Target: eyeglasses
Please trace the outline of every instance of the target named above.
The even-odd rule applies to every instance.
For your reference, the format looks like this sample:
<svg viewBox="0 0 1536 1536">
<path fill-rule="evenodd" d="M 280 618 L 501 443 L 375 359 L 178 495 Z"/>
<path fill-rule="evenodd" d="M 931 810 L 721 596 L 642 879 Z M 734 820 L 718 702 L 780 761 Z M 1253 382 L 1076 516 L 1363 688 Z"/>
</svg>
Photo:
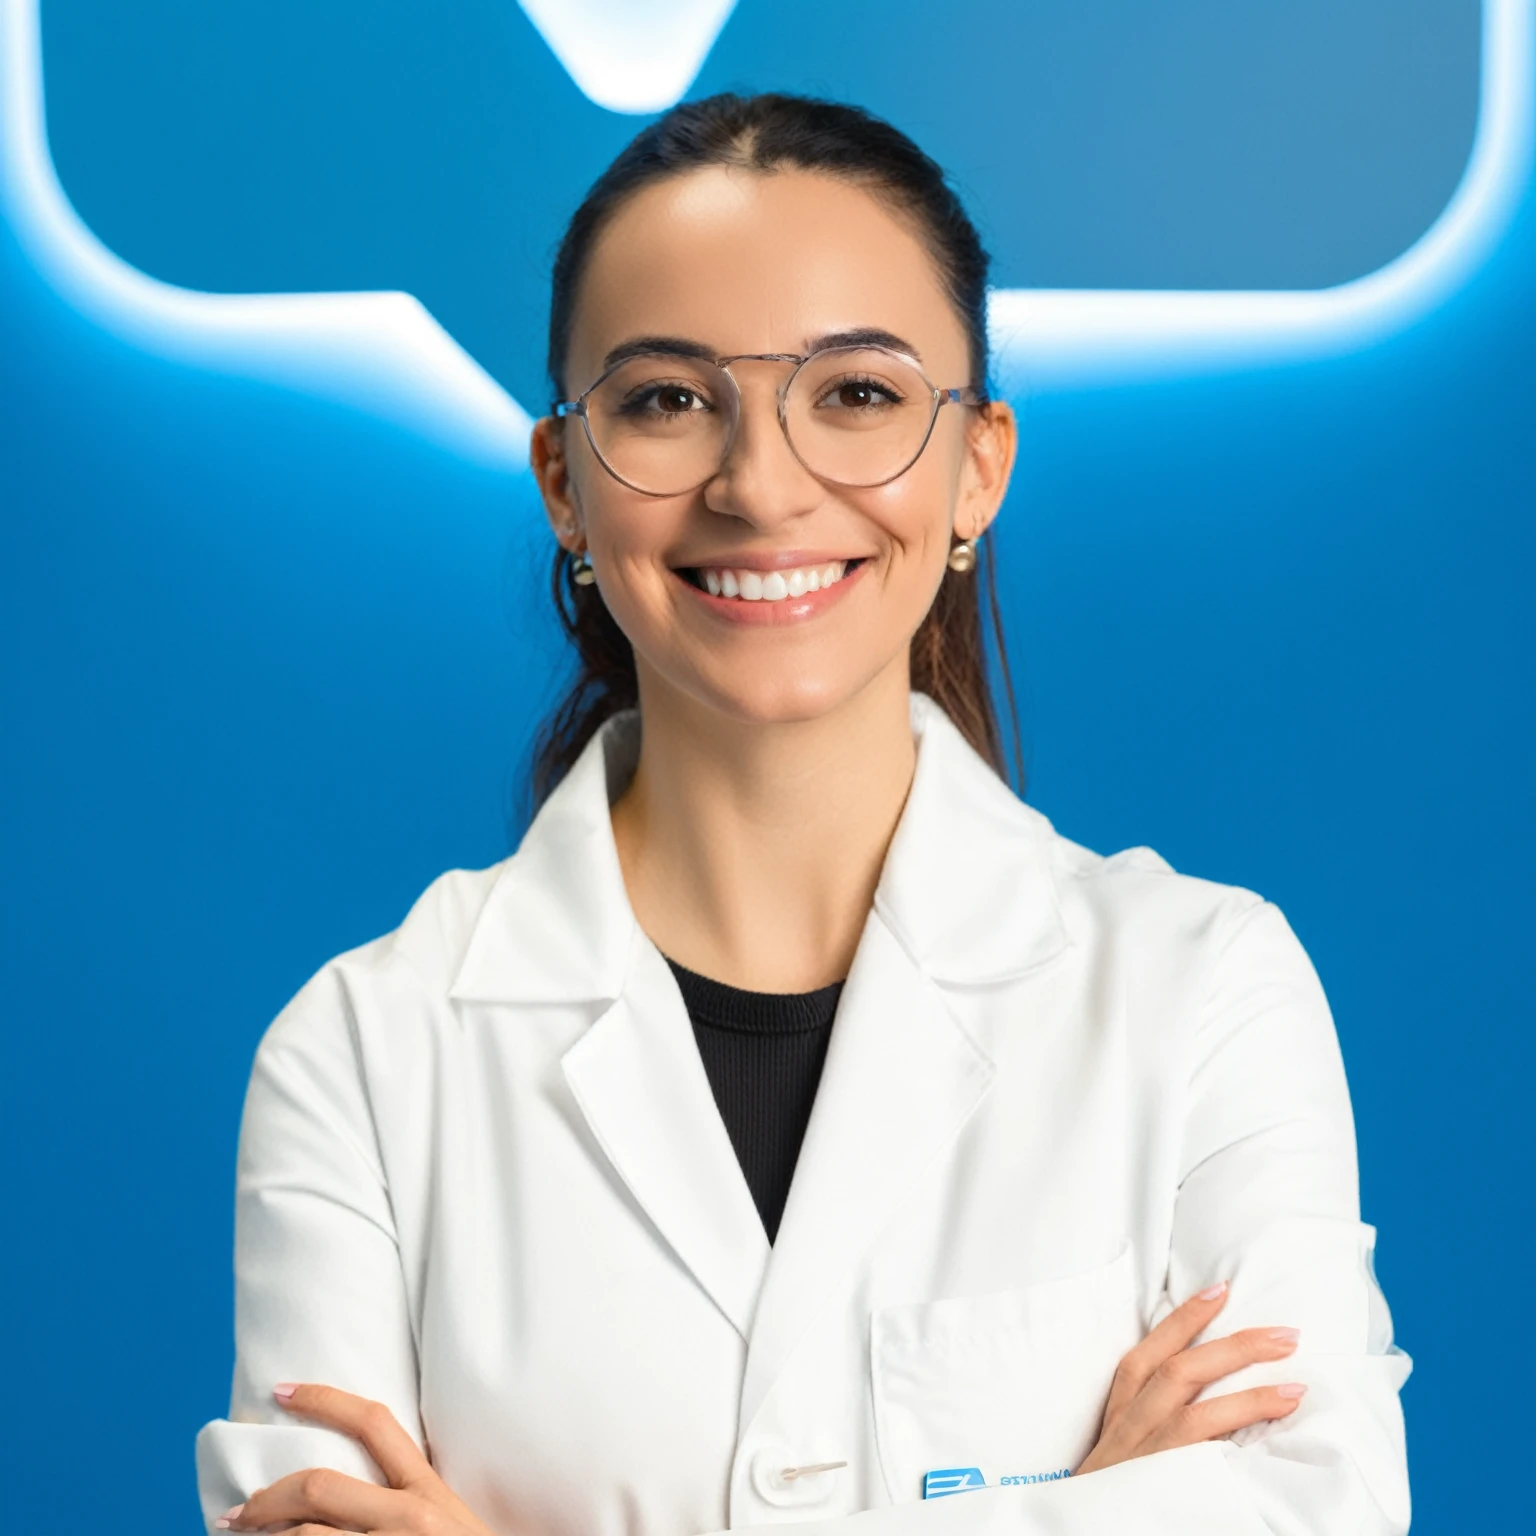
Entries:
<svg viewBox="0 0 1536 1536">
<path fill-rule="evenodd" d="M 741 416 L 741 390 L 729 367 L 744 360 L 796 364 L 777 392 L 777 417 L 794 456 L 814 477 L 836 484 L 866 488 L 885 484 L 903 474 L 923 453 L 942 405 L 982 405 L 987 397 L 978 387 L 938 388 L 929 381 L 914 357 L 880 345 L 831 347 L 811 354 L 746 354 L 710 359 L 659 351 L 628 356 L 610 367 L 576 399 L 554 404 L 556 417 L 580 416 L 594 452 L 607 471 L 629 488 L 655 496 L 677 495 L 696 489 L 718 475 L 729 455 Z"/>
</svg>

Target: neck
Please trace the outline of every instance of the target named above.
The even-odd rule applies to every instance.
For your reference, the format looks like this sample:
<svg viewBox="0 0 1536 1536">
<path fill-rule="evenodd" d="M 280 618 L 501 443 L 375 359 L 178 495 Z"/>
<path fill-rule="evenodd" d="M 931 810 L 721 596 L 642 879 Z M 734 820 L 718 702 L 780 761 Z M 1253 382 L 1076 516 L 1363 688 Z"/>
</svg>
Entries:
<svg viewBox="0 0 1536 1536">
<path fill-rule="evenodd" d="M 643 929 L 662 952 L 688 968 L 735 986 L 770 992 L 805 992 L 846 977 L 915 768 L 907 668 L 883 673 L 840 708 L 816 719 L 768 725 L 728 718 L 641 671 L 642 740 L 637 773 L 613 809 L 614 836 L 629 898 Z"/>
</svg>

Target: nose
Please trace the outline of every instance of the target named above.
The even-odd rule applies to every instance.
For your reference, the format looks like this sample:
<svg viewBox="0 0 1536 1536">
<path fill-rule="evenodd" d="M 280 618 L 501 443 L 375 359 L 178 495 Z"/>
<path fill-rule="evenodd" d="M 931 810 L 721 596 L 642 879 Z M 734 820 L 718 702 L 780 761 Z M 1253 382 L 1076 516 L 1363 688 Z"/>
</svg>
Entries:
<svg viewBox="0 0 1536 1536">
<path fill-rule="evenodd" d="M 804 468 L 791 449 L 780 422 L 775 376 L 763 365 L 753 365 L 753 377 L 744 378 L 732 372 L 739 395 L 738 421 L 732 443 L 718 473 L 704 487 L 705 504 L 713 511 L 737 518 L 762 531 L 774 528 L 813 509 L 825 494 L 821 483 Z"/>
</svg>

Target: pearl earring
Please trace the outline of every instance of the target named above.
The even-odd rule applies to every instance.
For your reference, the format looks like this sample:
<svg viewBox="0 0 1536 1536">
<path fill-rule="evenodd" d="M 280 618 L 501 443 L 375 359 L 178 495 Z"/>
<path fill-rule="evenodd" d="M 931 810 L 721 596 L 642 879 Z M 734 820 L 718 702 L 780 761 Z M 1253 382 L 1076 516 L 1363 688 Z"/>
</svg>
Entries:
<svg viewBox="0 0 1536 1536">
<path fill-rule="evenodd" d="M 977 562 L 976 539 L 956 542 L 949 553 L 947 562 L 950 570 L 964 574 L 973 570 Z"/>
<path fill-rule="evenodd" d="M 576 584 L 582 586 L 589 586 L 595 583 L 596 576 L 588 555 L 584 550 L 574 555 L 574 566 L 573 579 Z"/>
</svg>

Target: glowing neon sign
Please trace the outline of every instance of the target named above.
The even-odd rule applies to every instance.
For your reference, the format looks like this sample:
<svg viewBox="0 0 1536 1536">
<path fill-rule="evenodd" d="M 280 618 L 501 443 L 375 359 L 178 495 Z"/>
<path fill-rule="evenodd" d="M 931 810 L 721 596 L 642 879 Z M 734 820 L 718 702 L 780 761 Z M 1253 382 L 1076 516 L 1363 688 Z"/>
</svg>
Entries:
<svg viewBox="0 0 1536 1536">
<path fill-rule="evenodd" d="M 519 469 L 525 461 L 528 414 L 443 329 L 417 300 L 404 293 L 218 295 L 181 288 L 148 277 L 109 251 L 74 213 L 54 173 L 46 144 L 37 0 L 0 0 L 0 205 L 41 274 L 80 312 L 146 351 L 209 370 L 263 378 L 367 410 L 482 462 Z M 1526 184 L 1531 169 L 1536 0 L 1485 0 L 1479 126 L 1466 174 L 1444 212 L 1411 248 L 1370 275 L 1323 290 L 1258 292 L 998 290 L 992 296 L 991 317 L 998 380 L 1008 391 L 1040 390 L 1319 357 L 1356 348 L 1412 323 L 1462 284 L 1498 241 Z M 735 0 L 519 0 L 582 90 L 613 110 L 650 112 L 685 93 L 731 10 Z"/>
</svg>

